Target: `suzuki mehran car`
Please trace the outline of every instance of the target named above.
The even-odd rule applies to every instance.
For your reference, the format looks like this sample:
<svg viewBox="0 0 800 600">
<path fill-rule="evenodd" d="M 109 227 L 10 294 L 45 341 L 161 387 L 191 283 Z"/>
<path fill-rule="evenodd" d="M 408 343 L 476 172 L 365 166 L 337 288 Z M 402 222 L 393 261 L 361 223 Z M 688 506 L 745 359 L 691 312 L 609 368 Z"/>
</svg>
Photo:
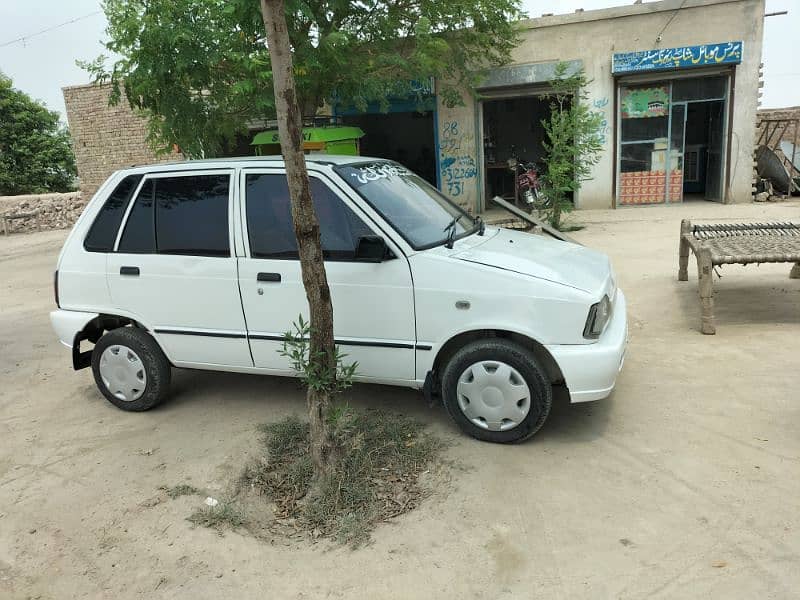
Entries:
<svg viewBox="0 0 800 600">
<path fill-rule="evenodd" d="M 440 397 L 453 420 L 468 434 L 486 441 L 509 442 L 527 439 L 541 428 L 550 410 L 554 386 L 565 386 L 572 402 L 598 400 L 610 395 L 623 362 L 627 336 L 625 299 L 606 255 L 579 245 L 532 234 L 484 226 L 419 177 L 397 163 L 378 159 L 316 155 L 307 157 L 313 199 L 320 224 L 326 271 L 332 296 L 336 343 L 357 367 L 357 381 L 424 389 L 427 395 Z M 124 410 L 143 412 L 167 397 L 172 367 L 286 376 L 297 375 L 280 351 L 286 332 L 308 308 L 293 229 L 285 169 L 281 157 L 252 157 L 152 165 L 121 170 L 112 175 L 93 197 L 66 240 L 55 273 L 56 309 L 50 317 L 60 341 L 71 350 L 74 369 L 91 366 L 98 388 L 111 403 Z"/>
</svg>

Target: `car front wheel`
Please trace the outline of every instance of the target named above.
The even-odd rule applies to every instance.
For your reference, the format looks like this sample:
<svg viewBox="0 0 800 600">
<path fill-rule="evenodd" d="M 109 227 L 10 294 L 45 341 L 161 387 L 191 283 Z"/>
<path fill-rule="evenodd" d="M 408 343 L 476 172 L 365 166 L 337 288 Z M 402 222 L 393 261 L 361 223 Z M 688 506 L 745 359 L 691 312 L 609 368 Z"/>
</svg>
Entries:
<svg viewBox="0 0 800 600">
<path fill-rule="evenodd" d="M 156 341 L 146 332 L 133 327 L 122 327 L 108 332 L 99 339 L 92 353 L 92 369 L 97 387 L 110 402 L 119 408 L 128 411 L 145 411 L 159 404 L 166 396 L 169 388 L 171 376 L 171 366 Z"/>
<path fill-rule="evenodd" d="M 501 338 L 491 338 L 470 343 L 455 353 L 447 363 L 442 373 L 442 396 L 449 414 L 462 430 L 477 439 L 499 443 L 520 442 L 533 436 L 543 425 L 549 413 L 552 402 L 552 389 L 549 380 L 538 363 L 534 354 L 522 346 Z"/>
</svg>

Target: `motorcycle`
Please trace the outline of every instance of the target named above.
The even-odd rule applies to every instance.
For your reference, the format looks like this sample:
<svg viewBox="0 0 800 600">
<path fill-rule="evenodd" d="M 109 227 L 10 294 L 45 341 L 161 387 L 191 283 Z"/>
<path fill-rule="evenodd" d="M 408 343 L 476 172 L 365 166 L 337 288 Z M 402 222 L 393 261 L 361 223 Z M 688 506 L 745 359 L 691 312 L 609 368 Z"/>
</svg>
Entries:
<svg viewBox="0 0 800 600">
<path fill-rule="evenodd" d="M 508 167 L 514 174 L 516 178 L 516 184 L 518 193 L 517 202 L 529 210 L 545 208 L 547 202 L 542 191 L 541 180 L 537 166 L 532 162 L 525 163 L 513 157 L 507 160 Z"/>
</svg>

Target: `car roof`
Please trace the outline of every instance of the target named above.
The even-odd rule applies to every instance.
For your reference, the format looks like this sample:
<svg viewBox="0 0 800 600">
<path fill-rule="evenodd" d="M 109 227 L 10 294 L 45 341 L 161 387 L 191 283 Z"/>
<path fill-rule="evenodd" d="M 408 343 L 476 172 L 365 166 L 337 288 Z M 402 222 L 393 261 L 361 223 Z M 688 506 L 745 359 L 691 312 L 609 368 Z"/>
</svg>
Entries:
<svg viewBox="0 0 800 600">
<path fill-rule="evenodd" d="M 205 159 L 191 159 L 179 161 L 156 163 L 145 165 L 132 165 L 122 171 L 133 173 L 143 173 L 182 170 L 194 170 L 223 168 L 270 166 L 284 166 L 284 161 L 282 155 L 251 156 Z M 337 166 L 369 162 L 386 161 L 387 159 L 372 157 L 318 154 L 304 156 L 307 164 L 312 165 Z"/>
</svg>

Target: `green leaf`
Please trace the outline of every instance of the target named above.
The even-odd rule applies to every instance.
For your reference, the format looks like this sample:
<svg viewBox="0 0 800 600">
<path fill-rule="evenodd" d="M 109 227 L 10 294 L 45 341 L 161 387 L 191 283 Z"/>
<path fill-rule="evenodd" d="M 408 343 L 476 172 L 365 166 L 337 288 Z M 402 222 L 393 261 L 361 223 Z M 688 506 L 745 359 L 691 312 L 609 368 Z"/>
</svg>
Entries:
<svg viewBox="0 0 800 600">
<path fill-rule="evenodd" d="M 275 117 L 271 69 L 259 4 L 254 0 L 105 0 L 103 6 L 108 22 L 106 49 L 117 59 L 110 64 L 102 58 L 80 64 L 97 81 L 112 81 L 124 94 L 115 94 L 113 101 L 123 101 L 122 95 L 150 119 L 151 143 L 158 148 L 170 148 L 175 143 L 189 156 L 216 156 L 234 144 L 252 120 L 267 120 Z M 462 92 L 472 88 L 482 70 L 508 62 L 519 37 L 516 22 L 523 17 L 519 0 L 423 0 L 418 2 L 318 0 L 287 0 L 287 23 L 292 44 L 298 97 L 305 114 L 315 112 L 324 102 L 363 109 L 373 101 L 386 109 L 401 83 L 438 78 L 441 96 L 449 106 L 463 103 Z"/>
</svg>

